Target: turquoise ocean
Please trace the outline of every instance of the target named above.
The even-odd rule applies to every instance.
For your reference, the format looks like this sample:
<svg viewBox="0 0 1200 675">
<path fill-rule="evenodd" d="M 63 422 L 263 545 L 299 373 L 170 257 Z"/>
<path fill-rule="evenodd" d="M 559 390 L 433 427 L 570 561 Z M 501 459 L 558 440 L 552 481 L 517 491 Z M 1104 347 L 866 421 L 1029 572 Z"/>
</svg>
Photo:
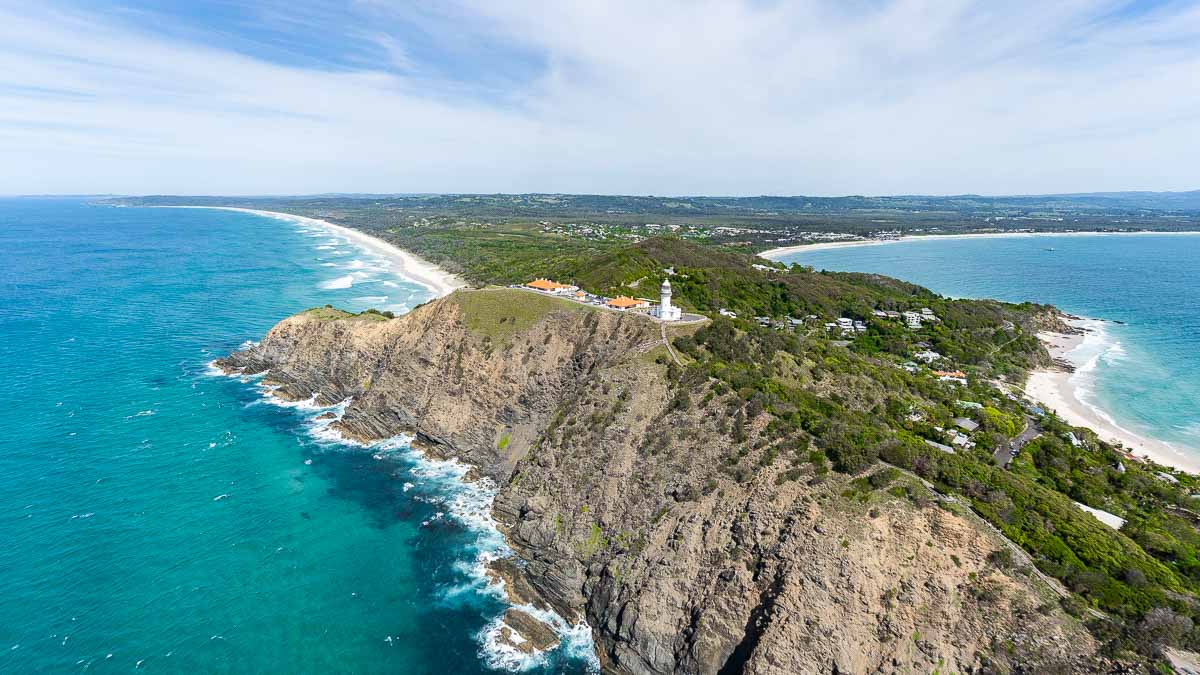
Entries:
<svg viewBox="0 0 1200 675">
<path fill-rule="evenodd" d="M 886 244 L 796 251 L 772 257 L 786 263 L 798 263 L 818 269 L 880 273 L 916 283 L 946 296 L 1048 303 L 1089 320 L 1086 324 L 1092 331 L 1070 357 L 1078 368 L 1072 379 L 1079 399 L 1103 417 L 1140 436 L 1163 441 L 1190 458 L 1200 459 L 1200 236 L 1188 234 L 1086 235 L 990 237 L 904 240 Z"/>
<path fill-rule="evenodd" d="M 532 660 L 498 650 L 488 634 L 506 605 L 484 584 L 480 562 L 505 551 L 503 541 L 488 521 L 491 493 L 487 485 L 463 484 L 460 464 L 425 461 L 400 438 L 367 448 L 342 443 L 314 419 L 322 409 L 274 403 L 254 380 L 216 376 L 208 363 L 260 336 L 282 317 L 326 302 L 355 311 L 371 307 L 402 312 L 429 298 L 427 290 L 398 276 L 381 259 L 318 227 L 243 213 L 203 209 L 113 208 L 76 200 L 0 200 L 0 398 L 5 412 L 0 442 L 0 672 L 468 673 L 520 668 L 529 672 L 585 672 L 591 668 L 587 630 L 577 630 L 563 647 Z"/>
</svg>

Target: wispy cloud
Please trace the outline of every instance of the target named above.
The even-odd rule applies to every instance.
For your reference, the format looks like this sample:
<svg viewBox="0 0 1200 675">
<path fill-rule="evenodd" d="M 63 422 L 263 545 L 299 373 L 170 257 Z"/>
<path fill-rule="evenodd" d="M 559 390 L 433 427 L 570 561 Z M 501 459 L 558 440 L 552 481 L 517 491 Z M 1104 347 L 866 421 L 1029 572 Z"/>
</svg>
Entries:
<svg viewBox="0 0 1200 675">
<path fill-rule="evenodd" d="M 1200 7 L 1195 3 L 926 1 L 844 2 L 519 2 L 512 0 L 394 3 L 264 2 L 253 5 L 224 3 L 179 14 L 148 5 L 121 12 L 79 3 L 0 8 L 0 192 L 101 192 L 548 191 L 688 194 L 996 193 L 1121 189 L 1195 189 L 1200 181 Z"/>
</svg>

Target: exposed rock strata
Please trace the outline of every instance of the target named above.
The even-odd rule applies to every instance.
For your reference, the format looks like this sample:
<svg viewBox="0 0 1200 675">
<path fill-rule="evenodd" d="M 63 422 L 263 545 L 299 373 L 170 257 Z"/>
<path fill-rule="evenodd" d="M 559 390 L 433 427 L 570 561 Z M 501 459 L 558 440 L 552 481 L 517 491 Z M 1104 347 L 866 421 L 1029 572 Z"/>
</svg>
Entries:
<svg viewBox="0 0 1200 675">
<path fill-rule="evenodd" d="M 518 650 L 528 654 L 553 648 L 558 645 L 559 639 L 551 627 L 522 610 L 514 608 L 510 608 L 505 612 L 503 621 L 505 625 L 501 627 L 500 634 L 501 640 Z"/>
<path fill-rule="evenodd" d="M 841 495 L 847 479 L 776 481 L 785 466 L 763 466 L 741 484 L 716 471 L 732 443 L 720 425 L 728 402 L 720 397 L 702 398 L 703 386 L 681 406 L 658 357 L 659 327 L 643 318 L 602 311 L 553 311 L 502 341 L 470 328 L 454 295 L 391 321 L 322 320 L 306 313 L 280 322 L 258 345 L 221 361 L 222 368 L 269 373 L 284 396 L 332 403 L 353 397 L 338 427 L 349 436 L 367 441 L 411 432 L 432 452 L 465 460 L 501 484 L 493 512 L 521 561 L 498 564 L 493 571 L 522 602 L 548 605 L 570 621 L 587 618 L 605 671 L 629 673 L 963 672 L 1018 667 L 1033 672 L 1098 669 L 1093 638 L 1026 575 L 998 568 L 987 560 L 998 541 L 966 519 L 935 505 L 921 507 L 882 492 L 869 507 Z M 750 425 L 754 434 L 767 423 L 765 414 Z"/>
</svg>

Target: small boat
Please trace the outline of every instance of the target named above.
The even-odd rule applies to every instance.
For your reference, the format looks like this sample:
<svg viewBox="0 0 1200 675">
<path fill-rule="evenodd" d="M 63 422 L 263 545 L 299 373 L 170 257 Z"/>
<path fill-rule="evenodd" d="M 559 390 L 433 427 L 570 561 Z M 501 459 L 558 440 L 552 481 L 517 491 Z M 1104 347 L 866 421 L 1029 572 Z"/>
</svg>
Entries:
<svg viewBox="0 0 1200 675">
<path fill-rule="evenodd" d="M 1057 250 L 1053 247 L 1048 247 L 1043 250 L 1047 251 L 1053 251 Z"/>
</svg>

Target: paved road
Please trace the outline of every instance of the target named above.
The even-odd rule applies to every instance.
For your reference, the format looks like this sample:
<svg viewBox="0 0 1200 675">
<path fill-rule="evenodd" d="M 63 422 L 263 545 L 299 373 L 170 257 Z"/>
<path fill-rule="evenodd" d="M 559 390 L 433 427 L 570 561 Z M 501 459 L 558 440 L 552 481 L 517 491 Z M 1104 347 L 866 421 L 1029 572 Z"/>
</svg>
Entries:
<svg viewBox="0 0 1200 675">
<path fill-rule="evenodd" d="M 1025 417 L 1026 427 L 1018 436 L 1006 444 L 1001 444 L 994 453 L 993 457 L 997 464 L 1002 467 L 1007 467 L 1015 455 L 1011 455 L 1011 450 L 1015 449 L 1019 452 L 1026 444 L 1041 435 L 1041 430 L 1035 419 L 1027 415 Z"/>
</svg>

